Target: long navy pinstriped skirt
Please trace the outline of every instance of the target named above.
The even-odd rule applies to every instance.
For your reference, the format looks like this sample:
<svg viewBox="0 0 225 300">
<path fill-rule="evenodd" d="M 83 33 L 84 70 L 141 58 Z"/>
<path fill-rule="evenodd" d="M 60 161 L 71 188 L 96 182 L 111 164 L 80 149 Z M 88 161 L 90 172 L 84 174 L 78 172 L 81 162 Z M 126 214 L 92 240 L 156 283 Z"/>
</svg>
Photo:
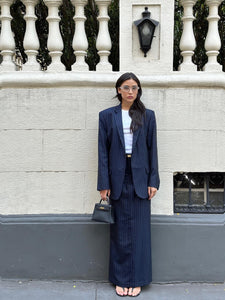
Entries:
<svg viewBox="0 0 225 300">
<path fill-rule="evenodd" d="M 150 201 L 147 199 L 140 199 L 135 193 L 132 180 L 131 165 L 131 159 L 127 158 L 125 179 L 124 180 L 121 196 L 119 200 L 111 200 L 111 204 L 113 205 L 115 212 L 115 224 L 110 225 L 110 252 L 109 275 L 109 280 L 114 284 L 123 287 L 134 287 L 143 286 L 148 284 L 152 281 L 151 250 L 150 212 Z"/>
</svg>

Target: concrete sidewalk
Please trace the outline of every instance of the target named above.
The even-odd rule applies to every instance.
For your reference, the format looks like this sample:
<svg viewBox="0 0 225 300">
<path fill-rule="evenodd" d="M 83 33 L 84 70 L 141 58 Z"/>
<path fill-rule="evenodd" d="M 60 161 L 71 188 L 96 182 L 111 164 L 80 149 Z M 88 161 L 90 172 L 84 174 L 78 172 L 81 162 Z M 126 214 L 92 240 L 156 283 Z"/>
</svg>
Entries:
<svg viewBox="0 0 225 300">
<path fill-rule="evenodd" d="M 72 281 L 33 281 L 11 280 L 0 280 L 0 300 L 80 300 L 106 300 L 121 299 L 121 297 L 115 295 L 114 286 L 109 283 Z M 188 299 L 195 300 L 225 300 L 225 284 L 217 283 L 219 284 L 193 283 L 179 283 L 177 284 L 153 284 L 150 286 L 143 288 L 141 295 L 138 298 L 138 300 L 144 299 L 157 300 L 184 300 Z M 125 297 L 126 299 L 130 299 L 132 297 Z"/>
</svg>

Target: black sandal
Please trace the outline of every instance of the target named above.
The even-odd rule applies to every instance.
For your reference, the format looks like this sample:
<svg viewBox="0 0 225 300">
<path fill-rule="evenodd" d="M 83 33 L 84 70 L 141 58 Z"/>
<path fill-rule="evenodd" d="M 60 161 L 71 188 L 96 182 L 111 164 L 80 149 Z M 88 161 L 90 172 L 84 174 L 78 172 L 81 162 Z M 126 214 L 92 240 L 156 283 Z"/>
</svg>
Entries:
<svg viewBox="0 0 225 300">
<path fill-rule="evenodd" d="M 136 297 L 140 295 L 141 293 L 141 289 L 140 287 L 140 292 L 136 295 L 130 295 L 128 294 L 129 297 Z M 135 288 L 132 288 L 132 292 L 133 294 L 133 289 Z"/>
<path fill-rule="evenodd" d="M 124 295 L 120 295 L 116 290 L 116 295 L 121 296 L 119 297 L 123 297 L 128 296 L 128 294 Z M 124 293 L 124 289 L 126 288 L 119 287 L 123 289 L 123 291 Z M 120 286 L 115 286 L 118 287 Z"/>
</svg>

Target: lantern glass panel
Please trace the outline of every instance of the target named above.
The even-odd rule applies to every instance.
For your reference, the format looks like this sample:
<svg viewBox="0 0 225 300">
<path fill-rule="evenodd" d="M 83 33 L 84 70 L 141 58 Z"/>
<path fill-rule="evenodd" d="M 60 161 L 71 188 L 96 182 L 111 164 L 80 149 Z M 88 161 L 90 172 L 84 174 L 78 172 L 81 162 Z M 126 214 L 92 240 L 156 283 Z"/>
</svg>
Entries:
<svg viewBox="0 0 225 300">
<path fill-rule="evenodd" d="M 153 30 L 154 32 L 154 27 L 151 23 L 147 22 L 144 22 L 144 23 L 140 25 L 140 30 L 142 42 L 143 47 L 150 46 L 150 42 L 152 39 L 154 33 Z"/>
</svg>

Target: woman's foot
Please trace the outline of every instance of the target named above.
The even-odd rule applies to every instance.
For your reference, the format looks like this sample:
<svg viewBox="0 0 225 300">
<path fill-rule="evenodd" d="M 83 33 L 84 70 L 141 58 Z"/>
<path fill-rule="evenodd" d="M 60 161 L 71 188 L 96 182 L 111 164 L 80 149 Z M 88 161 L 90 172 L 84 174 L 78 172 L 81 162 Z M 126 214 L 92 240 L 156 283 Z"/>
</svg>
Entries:
<svg viewBox="0 0 225 300">
<path fill-rule="evenodd" d="M 136 297 L 141 293 L 141 287 L 136 287 L 134 288 L 129 288 L 128 293 L 129 296 Z"/>
<path fill-rule="evenodd" d="M 119 296 L 124 297 L 122 296 L 127 296 L 128 294 L 128 288 L 124 288 L 119 286 L 116 286 L 116 294 Z"/>
</svg>

